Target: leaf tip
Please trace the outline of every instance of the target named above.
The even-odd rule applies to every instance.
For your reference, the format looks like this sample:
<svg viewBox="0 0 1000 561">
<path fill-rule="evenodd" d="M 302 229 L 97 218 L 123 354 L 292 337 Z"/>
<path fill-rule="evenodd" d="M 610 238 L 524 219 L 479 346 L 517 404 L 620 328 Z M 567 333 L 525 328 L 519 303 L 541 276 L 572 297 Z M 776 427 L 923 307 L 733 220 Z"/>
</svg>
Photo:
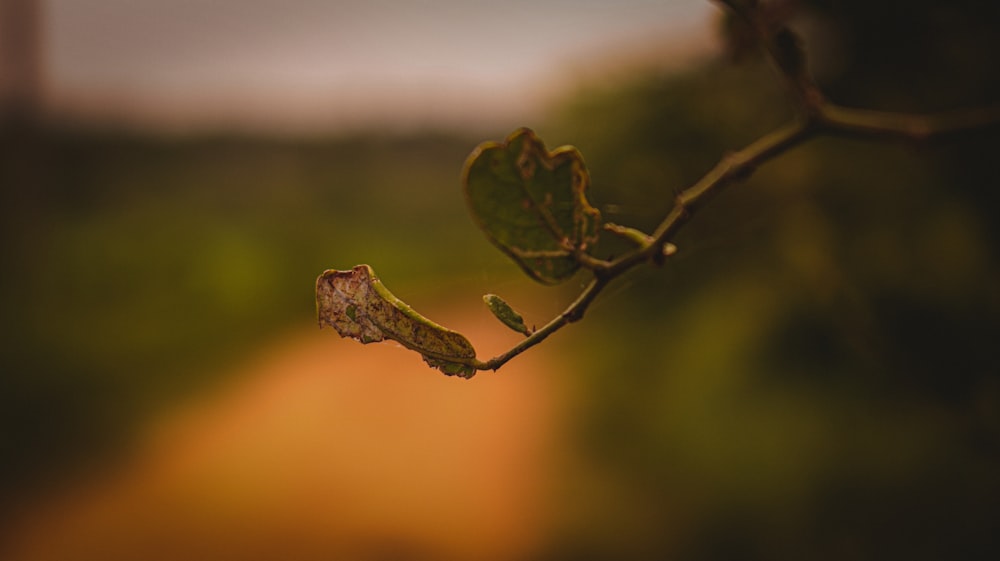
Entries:
<svg viewBox="0 0 1000 561">
<path fill-rule="evenodd" d="M 464 379 L 470 379 L 476 375 L 476 368 L 469 364 L 454 362 L 436 358 L 426 355 L 422 355 L 423 360 L 431 367 L 439 370 L 447 376 L 453 376 Z"/>
</svg>

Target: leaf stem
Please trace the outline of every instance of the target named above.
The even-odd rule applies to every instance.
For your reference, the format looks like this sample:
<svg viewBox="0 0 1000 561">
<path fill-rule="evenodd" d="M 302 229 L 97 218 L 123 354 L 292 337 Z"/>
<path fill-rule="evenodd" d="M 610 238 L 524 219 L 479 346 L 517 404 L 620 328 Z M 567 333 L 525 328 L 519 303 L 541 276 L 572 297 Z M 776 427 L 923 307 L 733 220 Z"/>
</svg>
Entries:
<svg viewBox="0 0 1000 561">
<path fill-rule="evenodd" d="M 506 352 L 484 362 L 476 361 L 471 365 L 480 370 L 496 370 L 515 357 L 532 347 L 540 343 L 550 335 L 568 324 L 580 320 L 589 306 L 610 281 L 609 277 L 595 275 L 576 300 L 561 313 L 544 326 Z"/>
</svg>

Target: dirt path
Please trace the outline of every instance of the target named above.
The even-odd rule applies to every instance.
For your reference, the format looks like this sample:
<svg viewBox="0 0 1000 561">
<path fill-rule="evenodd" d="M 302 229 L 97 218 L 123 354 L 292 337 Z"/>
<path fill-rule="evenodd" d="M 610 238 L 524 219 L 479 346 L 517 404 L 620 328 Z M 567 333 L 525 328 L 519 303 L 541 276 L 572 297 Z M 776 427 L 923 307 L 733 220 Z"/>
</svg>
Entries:
<svg viewBox="0 0 1000 561">
<path fill-rule="evenodd" d="M 551 511 L 547 494 L 558 466 L 563 407 L 558 377 L 543 349 L 526 354 L 497 374 L 483 373 L 469 381 L 445 377 L 423 365 L 418 356 L 391 344 L 363 345 L 338 339 L 331 330 L 303 329 L 239 365 L 233 384 L 175 409 L 151 426 L 141 448 L 128 462 L 88 484 L 38 507 L 18 527 L 16 548 L 9 561 L 295 559 L 514 559 L 530 554 L 543 538 Z M 479 312 L 442 311 L 439 321 L 462 330 L 486 353 L 506 347 L 513 336 Z"/>
</svg>

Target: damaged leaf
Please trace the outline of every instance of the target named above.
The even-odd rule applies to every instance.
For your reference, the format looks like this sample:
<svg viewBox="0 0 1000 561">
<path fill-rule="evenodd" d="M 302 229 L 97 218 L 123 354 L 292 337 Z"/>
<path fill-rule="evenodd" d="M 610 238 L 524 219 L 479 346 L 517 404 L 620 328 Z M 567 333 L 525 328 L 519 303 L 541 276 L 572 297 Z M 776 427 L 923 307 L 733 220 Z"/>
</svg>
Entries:
<svg viewBox="0 0 1000 561">
<path fill-rule="evenodd" d="M 475 220 L 492 242 L 508 255 L 532 278 L 546 284 L 556 284 L 571 277 L 580 266 L 573 253 L 588 250 L 597 241 L 601 213 L 587 202 L 585 192 L 589 184 L 589 176 L 581 154 L 573 147 L 565 146 L 549 152 L 532 130 L 521 127 L 502 143 L 488 142 L 477 147 L 467 159 L 463 173 L 463 183 L 467 200 Z"/>
<path fill-rule="evenodd" d="M 486 294 L 483 299 L 489 309 L 500 321 L 513 330 L 528 336 L 532 335 L 532 330 L 528 328 L 524 322 L 523 317 L 517 312 L 505 301 L 500 297 L 494 294 Z"/>
<path fill-rule="evenodd" d="M 348 271 L 326 270 L 317 280 L 316 290 L 317 312 L 320 326 L 328 325 L 333 327 L 339 335 L 367 343 L 391 339 L 421 354 L 426 362 L 446 374 L 469 378 L 475 374 L 475 350 L 466 338 L 423 317 L 387 290 L 368 265 L 359 265 Z"/>
</svg>

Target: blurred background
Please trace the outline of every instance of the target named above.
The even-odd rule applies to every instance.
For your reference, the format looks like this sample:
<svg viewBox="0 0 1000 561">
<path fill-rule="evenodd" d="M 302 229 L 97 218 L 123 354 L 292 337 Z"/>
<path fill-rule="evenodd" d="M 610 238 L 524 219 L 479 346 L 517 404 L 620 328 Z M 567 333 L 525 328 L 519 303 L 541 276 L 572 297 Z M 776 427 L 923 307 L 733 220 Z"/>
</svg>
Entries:
<svg viewBox="0 0 1000 561">
<path fill-rule="evenodd" d="M 370 263 L 392 291 L 430 318 L 467 334 L 484 359 L 517 342 L 481 305 L 481 294 L 498 292 L 539 325 L 571 301 L 583 279 L 559 288 L 536 287 L 481 236 L 465 212 L 458 177 L 465 156 L 479 143 L 530 125 L 550 144 L 580 147 L 593 176 L 590 198 L 608 220 L 649 230 L 666 213 L 674 194 L 704 174 L 726 151 L 741 147 L 791 117 L 778 81 L 713 4 L 700 0 L 537 1 L 312 1 L 0 0 L 0 306 L 0 557 L 11 560 L 266 559 L 995 559 L 1000 551 L 1000 180 L 997 132 L 975 133 L 932 145 L 902 145 L 829 138 L 798 147 L 713 201 L 679 236 L 679 254 L 661 269 L 637 270 L 608 289 L 584 320 L 499 370 L 464 382 L 428 369 L 416 355 L 389 344 L 363 346 L 314 327 L 313 281 L 322 270 Z M 825 93 L 845 106 L 932 113 L 1000 102 L 1000 7 L 978 1 L 886 3 L 804 0 L 786 3 Z"/>
</svg>

